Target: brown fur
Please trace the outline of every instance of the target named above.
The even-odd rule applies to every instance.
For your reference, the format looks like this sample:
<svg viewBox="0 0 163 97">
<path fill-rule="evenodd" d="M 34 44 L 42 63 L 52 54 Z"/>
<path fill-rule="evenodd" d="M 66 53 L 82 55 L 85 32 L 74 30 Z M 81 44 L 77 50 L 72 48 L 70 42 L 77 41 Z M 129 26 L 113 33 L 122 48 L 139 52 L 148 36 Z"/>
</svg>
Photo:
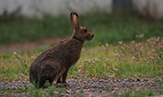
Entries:
<svg viewBox="0 0 163 97">
<path fill-rule="evenodd" d="M 67 86 L 68 85 L 66 82 L 67 73 L 70 67 L 75 64 L 78 60 L 80 56 L 81 51 L 84 41 L 90 41 L 94 36 L 94 35 L 88 28 L 81 26 L 79 26 L 78 17 L 78 15 L 74 12 L 73 11 L 70 15 L 71 24 L 74 26 L 74 30 L 71 39 L 66 39 L 62 41 L 58 44 L 46 50 L 37 57 L 31 65 L 30 68 L 30 81 L 36 85 L 38 85 L 39 88 L 44 86 L 44 85 L 47 79 L 51 84 L 55 81 L 57 82 L 55 83 L 61 83 Z"/>
</svg>

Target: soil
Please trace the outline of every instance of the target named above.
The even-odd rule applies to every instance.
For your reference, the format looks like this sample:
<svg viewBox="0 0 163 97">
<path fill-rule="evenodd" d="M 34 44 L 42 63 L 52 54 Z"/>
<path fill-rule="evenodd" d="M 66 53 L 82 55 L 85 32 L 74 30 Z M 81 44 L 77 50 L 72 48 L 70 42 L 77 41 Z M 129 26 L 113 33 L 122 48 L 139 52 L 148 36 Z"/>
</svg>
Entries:
<svg viewBox="0 0 163 97">
<path fill-rule="evenodd" d="M 80 78 L 76 79 L 67 79 L 67 82 L 69 85 L 66 90 L 66 91 L 60 93 L 56 91 L 54 91 L 55 94 L 63 96 L 67 96 L 72 95 L 70 96 L 75 97 L 79 95 L 80 95 L 84 97 L 90 97 L 94 96 L 95 97 L 99 97 L 111 95 L 115 95 L 116 94 L 121 95 L 122 91 L 129 89 L 134 93 L 136 89 L 137 90 L 142 89 L 142 91 L 145 90 L 149 89 L 150 86 L 153 90 L 158 92 L 160 88 L 160 84 L 154 80 L 148 79 L 149 78 L 137 79 L 114 79 L 116 80 L 105 78 L 106 79 L 97 80 L 89 79 L 89 78 L 85 80 Z M 14 90 L 20 88 L 25 89 L 27 85 L 28 86 L 32 86 L 32 84 L 27 80 L 18 80 L 20 81 L 4 82 L 0 81 L 0 90 L 6 89 L 10 89 Z M 14 96 L 22 96 L 29 95 L 26 93 L 13 93 L 9 92 Z M 0 96 L 5 96 L 6 94 L 10 94 L 7 92 L 5 93 L 0 93 Z M 64 87 L 57 87 L 60 88 L 66 88 Z M 27 84 L 26 85 L 26 86 L 23 85 Z"/>
<path fill-rule="evenodd" d="M 14 43 L 8 46 L 0 46 L 0 52 L 11 52 L 16 51 L 31 50 L 35 50 L 37 48 L 45 47 L 49 47 L 49 46 L 60 42 L 63 38 L 47 38 L 45 39 L 44 39 L 40 41 L 30 42 L 18 43 Z M 68 38 L 67 36 L 66 38 Z"/>
</svg>

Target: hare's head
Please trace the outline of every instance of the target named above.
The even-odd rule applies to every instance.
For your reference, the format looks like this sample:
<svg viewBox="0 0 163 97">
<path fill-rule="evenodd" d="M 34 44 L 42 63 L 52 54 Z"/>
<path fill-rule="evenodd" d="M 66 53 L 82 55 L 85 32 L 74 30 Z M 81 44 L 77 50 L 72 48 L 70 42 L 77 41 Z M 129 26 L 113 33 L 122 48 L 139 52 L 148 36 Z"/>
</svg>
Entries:
<svg viewBox="0 0 163 97">
<path fill-rule="evenodd" d="M 91 32 L 92 31 L 87 28 L 83 26 L 79 26 L 78 16 L 77 13 L 73 12 L 70 14 L 71 23 L 74 27 L 74 31 L 72 37 L 73 39 L 73 37 L 78 39 L 82 41 L 90 41 L 94 36 L 95 35 Z"/>
</svg>

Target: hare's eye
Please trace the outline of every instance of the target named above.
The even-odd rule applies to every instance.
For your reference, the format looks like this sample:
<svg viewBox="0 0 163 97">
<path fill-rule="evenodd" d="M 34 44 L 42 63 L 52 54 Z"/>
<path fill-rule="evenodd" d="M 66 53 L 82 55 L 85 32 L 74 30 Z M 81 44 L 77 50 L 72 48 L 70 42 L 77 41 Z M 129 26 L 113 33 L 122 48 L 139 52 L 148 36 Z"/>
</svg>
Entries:
<svg viewBox="0 0 163 97">
<path fill-rule="evenodd" d="M 87 29 L 84 29 L 84 32 L 87 32 Z"/>
</svg>

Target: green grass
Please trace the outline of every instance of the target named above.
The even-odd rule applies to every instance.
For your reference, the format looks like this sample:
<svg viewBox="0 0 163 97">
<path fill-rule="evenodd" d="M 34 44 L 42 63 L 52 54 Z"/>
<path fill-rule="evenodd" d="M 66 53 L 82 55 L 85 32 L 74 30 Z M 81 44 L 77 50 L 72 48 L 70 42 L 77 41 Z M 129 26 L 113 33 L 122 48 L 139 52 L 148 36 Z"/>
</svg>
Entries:
<svg viewBox="0 0 163 97">
<path fill-rule="evenodd" d="M 79 15 L 80 26 L 81 25 L 88 27 L 95 35 L 94 39 L 90 42 L 86 43 L 85 46 L 96 46 L 101 45 L 106 43 L 113 44 L 117 44 L 119 40 L 120 41 L 128 42 L 132 40 L 140 41 L 144 41 L 148 38 L 155 36 L 163 36 L 163 22 L 161 21 L 157 21 L 140 17 L 141 16 L 134 12 L 126 13 L 122 11 L 123 12 L 117 12 L 111 14 L 101 13 L 87 13 L 87 15 Z M 31 19 L 27 19 L 20 17 L 14 18 L 10 18 L 13 16 L 7 17 L 0 17 L 0 37 L 1 35 L 0 41 L 0 45 L 9 45 L 9 44 L 22 42 L 29 41 L 36 41 L 40 40 L 44 38 L 53 37 L 60 37 L 71 36 L 73 29 L 69 19 L 69 14 L 67 15 L 62 15 L 55 17 L 49 16 L 51 15 L 47 15 L 42 19 L 36 19 L 38 18 Z M 139 34 L 144 34 L 145 37 L 141 40 L 137 38 L 137 35 L 141 35 Z"/>
<path fill-rule="evenodd" d="M 83 79 L 92 78 L 97 79 L 97 80 L 105 78 L 115 79 L 134 78 L 132 79 L 140 78 L 149 77 L 147 78 L 161 77 L 163 73 L 163 64 L 162 66 L 163 60 L 163 54 L 162 52 L 163 48 L 159 48 L 163 46 L 163 42 L 162 38 L 156 37 L 155 38 L 151 38 L 147 40 L 148 41 L 144 43 L 142 42 L 136 42 L 132 41 L 128 44 L 120 43 L 116 46 L 110 45 L 106 43 L 106 44 L 102 46 L 92 47 L 83 48 L 80 59 L 76 65 L 71 67 L 68 73 L 68 78 L 77 78 L 79 77 Z M 40 49 L 36 50 L 30 51 L 12 52 L 8 53 L 0 56 L 0 80 L 3 81 L 10 81 L 24 79 L 29 79 L 29 68 L 34 59 L 45 49 Z M 29 88 L 27 92 L 37 96 L 41 95 L 45 95 L 48 91 L 49 95 L 53 95 L 54 94 L 50 94 L 55 88 L 56 87 L 52 87 L 50 91 L 49 88 L 46 90 L 31 88 Z M 137 92 L 139 94 L 134 94 L 130 91 L 125 91 L 124 90 L 123 95 L 144 95 L 158 95 L 158 94 L 151 90 L 146 91 L 141 93 Z M 104 88 L 101 90 L 105 90 L 109 89 L 109 87 L 108 88 Z M 162 95 L 162 90 L 158 93 Z M 61 89 L 61 91 L 66 91 L 63 89 Z M 7 91 L 8 90 L 4 90 L 0 92 Z M 20 92 L 21 90 L 17 91 L 14 92 Z M 23 93 L 26 90 L 22 90 Z M 149 94 L 152 93 L 154 94 Z"/>
<path fill-rule="evenodd" d="M 86 16 L 79 15 L 80 24 L 85 26 L 91 29 L 95 36 L 93 40 L 84 44 L 85 48 L 83 48 L 80 59 L 75 66 L 71 67 L 68 73 L 68 78 L 77 78 L 79 77 L 85 79 L 89 77 L 96 79 L 108 78 L 112 79 L 121 78 L 119 79 L 128 78 L 140 78 L 149 77 L 147 78 L 161 77 L 163 74 L 163 51 L 163 32 L 163 23 L 160 21 L 148 20 L 140 17 L 134 13 L 127 13 L 123 14 L 119 13 L 110 14 L 100 13 L 93 13 Z M 68 17 L 62 15 L 57 17 L 53 17 L 46 15 L 44 19 L 34 19 L 12 18 L 14 19 L 1 17 L 0 20 L 0 37 L 0 45 L 8 45 L 12 43 L 18 42 L 31 41 L 37 41 L 47 37 L 63 37 L 72 34 L 72 30 L 73 28 L 70 23 Z M 24 79 L 29 79 L 29 68 L 34 59 L 43 51 L 47 48 L 39 49 L 28 51 L 20 51 L 16 52 L 0 53 L 0 81 L 10 81 Z M 26 92 L 35 96 L 46 95 L 55 95 L 52 91 L 62 92 L 66 90 L 64 89 L 57 90 L 54 86 L 44 90 L 42 89 L 28 88 L 28 90 L 15 90 L 12 92 Z M 143 92 L 138 90 L 134 95 L 130 90 L 123 91 L 121 96 L 129 96 L 133 97 L 140 96 L 147 96 L 154 95 L 163 94 L 162 87 L 160 93 L 156 93 L 151 89 Z M 2 90 L 0 93 L 9 91 L 13 90 Z M 109 90 L 109 86 L 108 88 L 100 88 L 103 90 Z M 85 47 L 87 46 L 95 46 L 93 47 Z M 161 36 L 159 37 L 152 37 L 154 36 Z M 13 95 L 8 94 L 9 97 Z M 80 92 L 78 95 L 81 96 Z M 117 45 L 110 45 L 115 44 Z M 141 36 L 144 35 L 144 37 Z"/>
<path fill-rule="evenodd" d="M 67 18 L 64 16 L 57 17 L 55 18 L 51 16 L 45 16 L 44 19 L 26 19 L 22 18 L 6 19 L 0 19 L 1 24 L 0 29 L 0 37 L 1 35 L 0 41 L 0 45 L 4 45 L 14 43 L 18 43 L 28 41 L 36 41 L 40 40 L 44 38 L 53 37 L 63 37 L 71 34 L 73 29 L 69 22 L 68 18 Z"/>
<path fill-rule="evenodd" d="M 81 78 L 88 77 L 94 77 L 97 79 L 105 78 L 109 77 L 124 78 L 126 78 L 149 77 L 160 76 L 163 74 L 163 64 L 162 66 L 163 60 L 163 55 L 162 50 L 163 48 L 159 48 L 162 47 L 163 43 L 162 39 L 154 38 L 150 38 L 152 39 L 147 39 L 149 40 L 151 44 L 145 43 L 136 43 L 131 42 L 131 43 L 127 45 L 125 44 L 120 44 L 117 46 L 108 46 L 108 44 L 99 47 L 95 47 L 85 48 L 82 50 L 81 57 L 77 64 L 71 68 L 70 68 L 68 77 L 83 77 Z M 1 59 L 0 66 L 0 80 L 18 80 L 22 78 L 28 78 L 29 72 L 29 67 L 33 61 L 44 49 L 43 50 L 27 51 L 9 53 L 0 56 L 0 61 Z M 155 41 L 159 41 L 153 46 L 152 42 L 157 42 Z M 140 45 L 139 47 L 137 46 Z"/>
</svg>

